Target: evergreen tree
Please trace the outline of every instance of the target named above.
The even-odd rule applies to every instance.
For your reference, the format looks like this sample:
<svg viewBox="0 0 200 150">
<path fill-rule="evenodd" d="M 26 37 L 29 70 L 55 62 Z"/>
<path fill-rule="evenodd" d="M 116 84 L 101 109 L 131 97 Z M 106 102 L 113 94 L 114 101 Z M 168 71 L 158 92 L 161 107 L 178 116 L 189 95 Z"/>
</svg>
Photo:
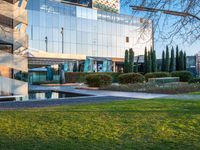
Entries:
<svg viewBox="0 0 200 150">
<path fill-rule="evenodd" d="M 187 64 L 187 56 L 185 51 L 184 53 L 184 70 L 186 70 Z"/>
<path fill-rule="evenodd" d="M 179 49 L 177 44 L 176 49 L 176 71 L 179 71 Z"/>
<path fill-rule="evenodd" d="M 132 49 L 133 48 L 129 49 L 129 72 L 133 72 L 134 66 L 134 53 Z"/>
<path fill-rule="evenodd" d="M 161 71 L 165 71 L 165 51 L 163 49 L 162 56 L 162 60 Z"/>
<path fill-rule="evenodd" d="M 138 65 L 139 61 L 139 57 L 138 55 L 137 60 L 135 66 L 135 72 L 138 73 Z"/>
<path fill-rule="evenodd" d="M 151 55 L 151 51 L 149 51 L 148 54 L 148 59 L 147 63 L 148 61 L 147 72 L 152 72 L 152 62 L 151 57 L 152 59 Z"/>
<path fill-rule="evenodd" d="M 169 72 L 169 48 L 170 47 L 166 46 L 166 53 L 165 66 L 165 71 L 168 72 Z"/>
<path fill-rule="evenodd" d="M 171 53 L 170 63 L 170 67 L 169 71 L 172 72 L 174 71 L 175 65 L 175 60 L 174 56 L 175 58 L 174 53 L 174 48 L 172 46 Z"/>
<path fill-rule="evenodd" d="M 148 55 L 147 48 L 145 47 L 144 60 L 144 73 L 147 73 L 148 69 Z"/>
<path fill-rule="evenodd" d="M 129 57 L 129 53 L 127 49 L 125 52 L 124 66 L 124 73 L 128 73 L 129 69 L 129 61 L 128 63 Z"/>
<path fill-rule="evenodd" d="M 184 54 L 182 50 L 181 49 L 179 56 L 179 69 L 180 71 L 184 70 Z"/>
<path fill-rule="evenodd" d="M 151 56 L 152 54 L 152 72 L 157 72 L 157 63 L 156 52 L 157 51 L 153 50 Z"/>
<path fill-rule="evenodd" d="M 73 68 L 73 72 L 78 72 L 78 70 L 77 63 L 75 61 Z"/>
</svg>

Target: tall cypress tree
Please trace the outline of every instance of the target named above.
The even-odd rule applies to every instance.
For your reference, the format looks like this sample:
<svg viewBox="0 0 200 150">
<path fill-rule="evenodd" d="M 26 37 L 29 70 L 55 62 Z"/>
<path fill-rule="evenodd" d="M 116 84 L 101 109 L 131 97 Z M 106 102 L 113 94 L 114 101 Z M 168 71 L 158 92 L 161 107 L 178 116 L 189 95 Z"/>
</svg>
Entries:
<svg viewBox="0 0 200 150">
<path fill-rule="evenodd" d="M 163 49 L 162 56 L 162 60 L 161 71 L 165 71 L 165 51 Z"/>
<path fill-rule="evenodd" d="M 128 63 L 129 57 L 129 53 L 127 49 L 125 52 L 124 66 L 124 73 L 128 73 L 129 69 L 129 61 Z"/>
<path fill-rule="evenodd" d="M 157 72 L 157 64 L 156 51 L 154 49 L 152 52 L 152 72 Z"/>
<path fill-rule="evenodd" d="M 139 61 L 139 57 L 138 55 L 135 67 L 135 72 L 138 73 L 138 65 Z"/>
<path fill-rule="evenodd" d="M 169 48 L 170 47 L 166 46 L 166 53 L 165 66 L 165 71 L 168 72 L 169 72 Z"/>
<path fill-rule="evenodd" d="M 176 49 L 176 71 L 179 71 L 179 67 L 180 69 L 179 64 L 179 49 L 177 44 Z"/>
<path fill-rule="evenodd" d="M 171 53 L 170 63 L 170 67 L 169 71 L 172 72 L 174 71 L 175 65 L 175 60 L 174 56 L 175 58 L 174 53 L 174 48 L 172 46 Z"/>
<path fill-rule="evenodd" d="M 184 70 L 188 69 L 186 68 L 187 66 L 187 56 L 185 51 L 184 54 Z"/>
<path fill-rule="evenodd" d="M 144 73 L 147 73 L 148 71 L 148 55 L 147 48 L 145 47 L 144 60 Z"/>
<path fill-rule="evenodd" d="M 149 51 L 148 54 L 148 62 L 147 60 L 148 63 L 147 72 L 152 72 L 152 62 L 151 57 L 152 59 L 151 55 L 151 51 Z"/>
<path fill-rule="evenodd" d="M 129 50 L 129 72 L 133 72 L 134 66 L 134 53 L 132 48 L 130 49 Z"/>
<path fill-rule="evenodd" d="M 184 55 L 182 50 L 181 49 L 179 56 L 179 70 L 182 70 L 180 71 L 184 70 Z"/>
</svg>

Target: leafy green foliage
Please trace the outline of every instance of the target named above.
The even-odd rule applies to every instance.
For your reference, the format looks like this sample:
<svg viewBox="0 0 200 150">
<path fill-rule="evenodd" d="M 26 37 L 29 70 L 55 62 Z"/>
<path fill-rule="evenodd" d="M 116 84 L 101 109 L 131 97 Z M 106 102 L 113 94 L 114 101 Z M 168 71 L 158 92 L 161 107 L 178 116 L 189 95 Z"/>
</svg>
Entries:
<svg viewBox="0 0 200 150">
<path fill-rule="evenodd" d="M 152 61 L 151 57 L 152 59 L 151 55 L 151 51 L 149 51 L 148 54 L 148 59 L 147 64 L 148 62 L 147 71 L 148 72 L 152 72 Z"/>
<path fill-rule="evenodd" d="M 175 71 L 171 73 L 171 76 L 174 77 L 180 77 L 180 81 L 183 82 L 187 82 L 193 78 L 192 73 L 188 71 Z"/>
<path fill-rule="evenodd" d="M 124 66 L 124 73 L 128 73 L 129 71 L 129 51 L 127 49 L 125 52 Z"/>
<path fill-rule="evenodd" d="M 189 79 L 189 83 L 200 83 L 200 78 L 194 78 L 190 80 Z"/>
<path fill-rule="evenodd" d="M 161 71 L 163 71 L 164 73 L 165 69 L 165 51 L 163 51 L 162 54 L 162 60 Z"/>
<path fill-rule="evenodd" d="M 179 65 L 179 48 L 177 44 L 176 49 L 176 71 L 179 71 L 180 66 Z"/>
<path fill-rule="evenodd" d="M 172 46 L 171 52 L 170 65 L 169 71 L 172 72 L 175 70 L 175 63 L 174 52 L 174 48 Z"/>
<path fill-rule="evenodd" d="M 147 47 L 145 47 L 144 58 L 144 73 L 147 73 L 148 71 L 148 56 Z"/>
<path fill-rule="evenodd" d="M 157 78 L 170 77 L 170 74 L 167 72 L 156 72 L 154 73 L 149 73 L 145 74 L 145 80 L 148 81 L 148 79 L 153 78 Z"/>
<path fill-rule="evenodd" d="M 144 82 L 144 76 L 138 73 L 126 73 L 128 74 L 123 74 L 119 76 L 119 83 L 122 84 L 129 84 L 140 83 Z"/>
<path fill-rule="evenodd" d="M 130 49 L 129 50 L 129 63 L 128 61 L 129 65 L 128 69 L 129 71 L 128 70 L 129 73 L 133 72 L 134 66 L 134 53 L 132 48 Z"/>
<path fill-rule="evenodd" d="M 157 62 L 156 51 L 154 49 L 152 52 L 152 72 L 157 72 Z"/>
<path fill-rule="evenodd" d="M 87 75 L 86 78 L 86 85 L 87 83 L 89 87 L 103 87 L 108 86 L 112 84 L 112 77 L 108 75 L 104 74 L 90 74 L 92 75 Z"/>
<path fill-rule="evenodd" d="M 116 82 L 118 82 L 118 76 L 124 73 L 109 72 L 103 73 L 92 73 L 76 72 L 68 72 L 66 73 L 65 74 L 66 82 L 69 83 L 85 83 L 86 81 L 85 79 L 87 75 L 96 74 L 104 74 L 112 76 L 114 84 Z"/>
<path fill-rule="evenodd" d="M 169 48 L 170 47 L 166 46 L 166 57 L 164 63 L 165 65 L 164 70 L 167 72 L 169 72 L 169 63 L 170 65 L 169 56 Z"/>
</svg>

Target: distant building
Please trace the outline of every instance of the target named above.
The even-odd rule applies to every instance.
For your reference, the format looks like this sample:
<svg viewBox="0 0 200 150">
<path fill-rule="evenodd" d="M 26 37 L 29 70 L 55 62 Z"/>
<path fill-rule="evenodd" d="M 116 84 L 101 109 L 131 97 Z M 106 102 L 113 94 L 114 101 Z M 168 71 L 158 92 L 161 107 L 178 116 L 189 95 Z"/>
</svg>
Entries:
<svg viewBox="0 0 200 150">
<path fill-rule="evenodd" d="M 186 63 L 186 67 L 187 71 L 190 71 L 193 75 L 194 76 L 198 75 L 197 74 L 197 70 L 196 65 L 197 67 L 196 62 L 196 56 L 187 56 Z"/>
<path fill-rule="evenodd" d="M 198 76 L 200 76 L 200 52 L 195 55 L 196 57 L 196 71 Z"/>
</svg>

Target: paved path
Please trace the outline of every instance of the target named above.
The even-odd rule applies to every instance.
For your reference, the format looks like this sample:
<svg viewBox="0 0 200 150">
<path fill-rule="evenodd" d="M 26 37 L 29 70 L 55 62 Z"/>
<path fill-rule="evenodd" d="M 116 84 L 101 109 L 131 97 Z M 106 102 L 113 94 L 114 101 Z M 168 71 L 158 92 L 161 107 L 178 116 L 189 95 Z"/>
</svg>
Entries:
<svg viewBox="0 0 200 150">
<path fill-rule="evenodd" d="M 160 98 L 169 96 L 171 95 L 163 94 L 155 94 L 147 93 L 131 92 L 123 92 L 115 91 L 99 90 L 90 90 L 76 89 L 75 86 L 54 86 L 50 87 L 45 87 L 45 90 L 56 90 L 65 92 L 69 92 L 83 94 L 98 96 L 112 96 L 117 97 L 132 98 L 141 99 L 145 99 Z M 44 87 L 42 86 L 31 86 L 30 89 L 33 90 L 44 90 Z"/>
<path fill-rule="evenodd" d="M 129 92 L 108 91 L 100 90 L 81 90 L 77 89 L 76 90 L 74 86 L 54 86 L 50 87 L 38 86 L 32 86 L 31 85 L 30 90 L 55 90 L 59 91 L 76 93 L 90 95 L 92 95 L 88 97 L 84 97 L 68 98 L 49 100 L 37 100 L 27 101 L 19 102 L 21 101 L 11 102 L 1 102 L 0 105 L 0 110 L 5 109 L 11 109 L 28 108 L 43 107 L 56 106 L 70 104 L 74 104 L 93 103 L 105 102 L 114 101 L 124 100 L 135 99 L 152 99 L 159 98 L 166 99 L 166 98 L 182 100 L 200 100 L 200 96 L 198 95 L 176 95 L 156 94 L 145 93 Z"/>
</svg>

